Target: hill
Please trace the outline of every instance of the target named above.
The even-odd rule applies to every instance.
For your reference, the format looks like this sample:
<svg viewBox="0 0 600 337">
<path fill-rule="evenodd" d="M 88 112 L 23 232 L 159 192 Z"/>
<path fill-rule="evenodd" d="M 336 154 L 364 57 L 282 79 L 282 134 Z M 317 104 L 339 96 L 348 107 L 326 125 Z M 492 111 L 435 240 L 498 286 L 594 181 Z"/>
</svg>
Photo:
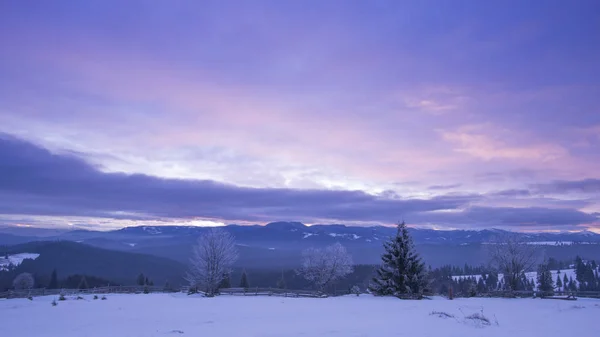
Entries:
<svg viewBox="0 0 600 337">
<path fill-rule="evenodd" d="M 165 258 L 143 254 L 103 249 L 79 243 L 66 241 L 43 241 L 16 245 L 8 247 L 8 254 L 27 253 L 40 254 L 35 260 L 25 259 L 13 272 L 0 272 L 0 287 L 10 283 L 15 275 L 22 272 L 29 272 L 36 275 L 38 282 L 47 283 L 52 270 L 56 269 L 60 278 L 65 278 L 70 275 L 79 274 L 91 275 L 116 282 L 123 285 L 135 284 L 136 278 L 141 271 L 157 285 L 163 285 L 167 280 L 173 285 L 178 285 L 182 283 L 186 267 L 181 263 Z"/>
</svg>

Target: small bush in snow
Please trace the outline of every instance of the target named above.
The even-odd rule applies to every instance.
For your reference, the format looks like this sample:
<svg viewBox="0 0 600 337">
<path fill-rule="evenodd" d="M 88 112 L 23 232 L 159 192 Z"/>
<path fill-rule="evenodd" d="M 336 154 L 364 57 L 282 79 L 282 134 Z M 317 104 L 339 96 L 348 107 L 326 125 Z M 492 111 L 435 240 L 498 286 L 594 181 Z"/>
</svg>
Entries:
<svg viewBox="0 0 600 337">
<path fill-rule="evenodd" d="M 60 294 L 59 299 L 59 301 L 65 301 L 66 299 L 67 298 L 63 295 L 65 294 Z"/>
<path fill-rule="evenodd" d="M 93 297 L 94 300 L 97 300 L 98 298 L 97 294 L 96 296 L 95 294 Z"/>
<path fill-rule="evenodd" d="M 102 296 L 101 300 L 107 300 L 106 296 Z"/>
<path fill-rule="evenodd" d="M 85 299 L 81 296 L 77 296 L 76 300 L 77 299 L 78 300 L 82 300 Z"/>
<path fill-rule="evenodd" d="M 51 303 L 52 306 L 57 306 L 58 304 L 58 303 L 55 298 Z"/>
<path fill-rule="evenodd" d="M 480 324 L 488 326 L 492 324 L 491 323 L 490 319 L 485 316 L 481 313 L 475 313 L 464 317 L 467 320 L 472 320 L 479 323 Z"/>
<path fill-rule="evenodd" d="M 355 296 L 359 296 L 361 292 L 359 287 L 355 285 L 356 286 L 353 286 L 350 290 L 351 293 L 357 295 Z"/>
<path fill-rule="evenodd" d="M 454 318 L 455 316 L 446 312 L 438 311 L 433 311 L 429 314 L 432 315 L 433 317 L 433 315 L 437 316 L 441 318 Z"/>
<path fill-rule="evenodd" d="M 32 298 L 34 297 L 30 296 L 26 298 L 31 301 L 34 299 Z"/>
</svg>

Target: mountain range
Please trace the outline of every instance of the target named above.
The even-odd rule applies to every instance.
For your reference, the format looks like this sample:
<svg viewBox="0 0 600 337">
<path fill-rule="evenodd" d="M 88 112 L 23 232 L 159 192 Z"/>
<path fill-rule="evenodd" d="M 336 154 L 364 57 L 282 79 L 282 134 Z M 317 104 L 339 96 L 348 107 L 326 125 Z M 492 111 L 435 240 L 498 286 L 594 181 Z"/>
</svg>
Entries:
<svg viewBox="0 0 600 337">
<path fill-rule="evenodd" d="M 358 264 L 378 264 L 382 250 L 382 243 L 395 233 L 395 227 L 376 226 L 364 227 L 337 225 L 316 225 L 308 226 L 298 222 L 275 222 L 262 226 L 251 226 L 229 225 L 222 228 L 234 235 L 241 256 L 237 263 L 241 267 L 284 268 L 297 266 L 300 262 L 301 251 L 309 247 L 321 247 L 337 242 L 342 243 L 353 256 L 354 262 Z M 100 248 L 125 252 L 140 253 L 171 259 L 183 263 L 187 263 L 191 249 L 197 237 L 207 230 L 207 227 L 180 226 L 135 226 L 110 231 L 66 230 L 45 229 L 22 227 L 0 227 L 0 245 L 12 245 L 35 241 L 72 241 Z M 487 263 L 486 244 L 508 232 L 496 229 L 476 230 L 440 230 L 411 228 L 410 231 L 418 250 L 426 262 L 434 267 L 446 264 L 461 265 L 465 263 L 476 265 Z M 542 245 L 547 256 L 559 259 L 571 259 L 576 255 L 582 255 L 592 259 L 600 259 L 600 234 L 587 231 L 582 232 L 540 233 L 516 233 L 529 243 Z"/>
</svg>

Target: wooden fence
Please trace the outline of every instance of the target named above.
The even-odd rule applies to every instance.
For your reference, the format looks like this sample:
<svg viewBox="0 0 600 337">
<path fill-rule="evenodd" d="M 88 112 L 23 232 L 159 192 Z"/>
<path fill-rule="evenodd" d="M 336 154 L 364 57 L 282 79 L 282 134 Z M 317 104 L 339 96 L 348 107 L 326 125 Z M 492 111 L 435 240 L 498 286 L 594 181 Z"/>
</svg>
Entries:
<svg viewBox="0 0 600 337">
<path fill-rule="evenodd" d="M 156 293 L 188 292 L 190 287 L 183 287 L 176 289 L 166 289 L 162 287 L 152 286 L 108 286 L 86 289 L 53 289 L 37 288 L 29 290 L 12 290 L 0 293 L 0 298 L 22 298 L 53 295 L 59 296 L 61 293 L 65 296 L 71 296 L 101 294 L 140 294 L 145 292 Z M 333 294 L 326 294 L 321 292 L 310 290 L 295 290 L 272 288 L 226 288 L 219 291 L 220 295 L 241 296 L 268 296 L 322 298 L 330 296 L 348 295 L 347 291 L 339 291 Z M 556 291 L 552 293 L 544 293 L 537 291 L 494 291 L 492 292 L 478 294 L 472 297 L 493 297 L 516 298 L 539 297 L 544 298 L 567 299 L 574 299 L 578 297 L 596 298 L 600 298 L 600 291 Z M 467 297 L 458 295 L 457 297 Z"/>
<path fill-rule="evenodd" d="M 53 295 L 59 296 L 61 293 L 65 296 L 87 295 L 98 294 L 132 294 L 148 292 L 156 293 L 160 292 L 164 293 L 173 292 L 178 292 L 179 290 L 166 289 L 162 287 L 152 286 L 107 286 L 103 287 L 99 287 L 86 289 L 56 289 L 36 288 L 28 290 L 8 290 L 10 291 L 0 293 L 0 298 L 22 298 Z"/>
<path fill-rule="evenodd" d="M 232 288 L 220 289 L 219 292 L 222 295 L 245 296 L 271 296 L 294 297 L 309 297 L 314 298 L 327 297 L 327 295 L 316 291 L 306 290 L 293 290 L 274 288 L 260 288 Z"/>
</svg>

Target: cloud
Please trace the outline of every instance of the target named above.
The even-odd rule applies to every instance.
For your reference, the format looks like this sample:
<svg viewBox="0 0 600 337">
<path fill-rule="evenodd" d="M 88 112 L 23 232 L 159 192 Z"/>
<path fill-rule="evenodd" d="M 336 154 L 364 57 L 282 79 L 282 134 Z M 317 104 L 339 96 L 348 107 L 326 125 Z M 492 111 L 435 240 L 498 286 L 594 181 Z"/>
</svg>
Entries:
<svg viewBox="0 0 600 337">
<path fill-rule="evenodd" d="M 515 230 L 535 229 L 539 230 L 544 229 L 575 229 L 595 226 L 600 220 L 598 216 L 593 214 L 589 214 L 575 209 L 535 207 L 496 207 L 474 206 L 458 212 L 430 212 L 418 214 L 416 219 L 435 223 L 441 226 L 447 226 L 457 228 L 467 227 L 474 228 L 507 228 Z"/>
<path fill-rule="evenodd" d="M 557 180 L 549 183 L 541 184 L 537 184 L 531 185 L 533 189 L 540 193 L 567 193 L 571 192 L 588 193 L 600 193 L 600 179 L 592 178 L 568 181 L 566 180 Z"/>
<path fill-rule="evenodd" d="M 133 220 L 182 219 L 202 218 L 229 221 L 260 222 L 279 220 L 298 220 L 310 223 L 326 221 L 389 223 L 400 217 L 411 219 L 411 223 L 437 223 L 454 227 L 508 226 L 573 226 L 597 222 L 597 216 L 572 209 L 489 207 L 469 206 L 485 197 L 477 194 L 450 194 L 427 198 L 416 198 L 406 199 L 394 194 L 392 199 L 388 193 L 374 195 L 356 190 L 300 190 L 285 188 L 248 188 L 206 180 L 167 179 L 139 174 L 104 173 L 73 154 L 58 154 L 8 135 L 0 135 L 0 213 L 48 216 L 71 216 Z M 501 195 L 521 194 L 503 191 Z"/>
<path fill-rule="evenodd" d="M 473 157 L 485 160 L 501 159 L 516 160 L 524 160 L 529 161 L 534 160 L 543 162 L 556 160 L 567 156 L 568 152 L 562 147 L 558 145 L 549 143 L 538 143 L 523 145 L 513 145 L 509 144 L 504 140 L 497 139 L 493 136 L 495 133 L 490 125 L 484 125 L 480 126 L 464 126 L 455 131 L 440 131 L 442 138 L 451 143 L 456 144 L 454 151 L 467 154 Z M 506 139 L 509 137 L 502 137 Z"/>
<path fill-rule="evenodd" d="M 371 195 L 361 191 L 315 190 L 301 190 L 277 188 L 247 188 L 205 180 L 166 179 L 138 174 L 103 173 L 77 157 L 66 154 L 54 154 L 44 149 L 10 136 L 2 136 L 0 145 L 0 213 L 14 214 L 69 215 L 143 219 L 155 217 L 176 218 L 202 217 L 231 220 L 268 221 L 282 219 L 297 219 L 309 222 L 316 219 L 389 222 L 404 214 L 445 209 L 455 209 L 469 202 L 469 198 L 458 196 L 444 196 L 427 199 L 389 199 Z"/>
<path fill-rule="evenodd" d="M 456 184 L 438 185 L 433 185 L 428 187 L 427 189 L 432 190 L 441 190 L 454 189 L 462 186 L 462 184 L 458 183 Z"/>
<path fill-rule="evenodd" d="M 494 192 L 487 193 L 488 196 L 507 197 L 517 197 L 530 196 L 531 194 L 532 193 L 528 190 L 524 189 L 511 189 L 507 190 L 503 190 Z"/>
</svg>

